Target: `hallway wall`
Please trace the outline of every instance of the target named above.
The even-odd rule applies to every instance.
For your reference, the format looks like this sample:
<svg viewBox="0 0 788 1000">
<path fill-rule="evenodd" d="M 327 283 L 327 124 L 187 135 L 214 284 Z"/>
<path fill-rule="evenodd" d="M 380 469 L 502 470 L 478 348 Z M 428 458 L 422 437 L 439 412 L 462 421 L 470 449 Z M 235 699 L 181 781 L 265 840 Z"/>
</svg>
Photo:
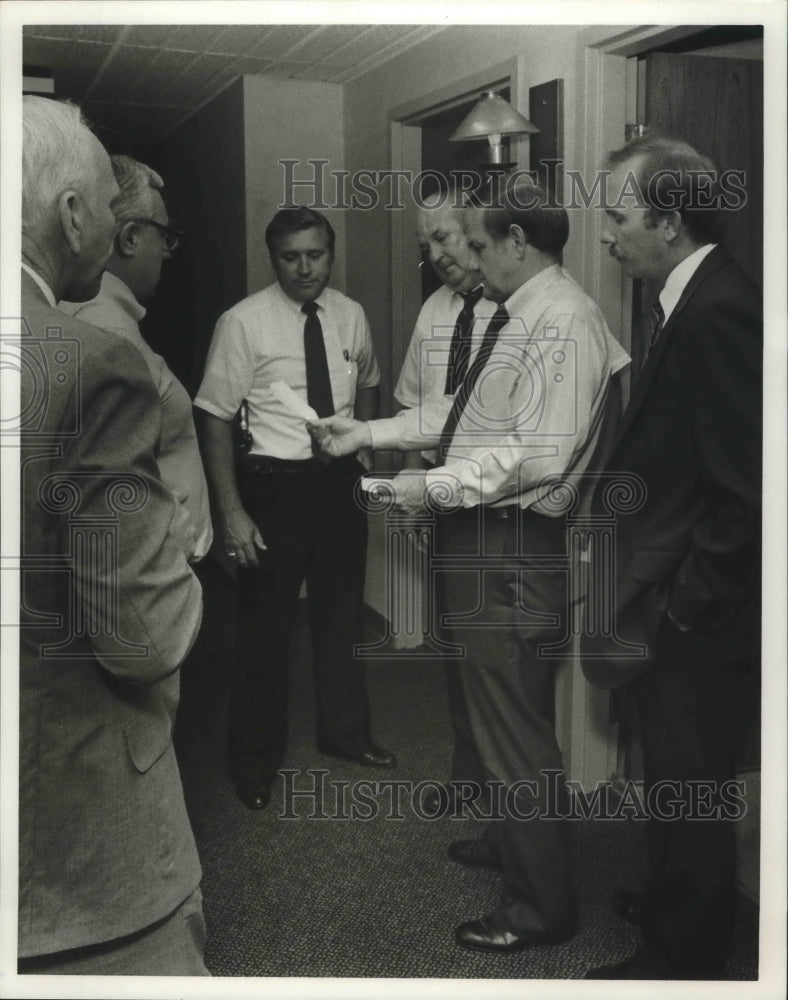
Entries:
<svg viewBox="0 0 788 1000">
<path fill-rule="evenodd" d="M 303 161 L 314 159 L 328 160 L 326 172 L 344 169 L 343 93 L 341 85 L 300 80 L 281 79 L 271 76 L 244 76 L 243 81 L 244 106 L 247 279 L 247 295 L 271 283 L 274 278 L 264 241 L 264 229 L 271 217 L 286 199 L 285 172 L 279 161 L 289 159 Z M 341 291 L 345 291 L 346 212 L 326 210 L 326 214 L 337 234 L 336 252 L 331 285 Z M 292 186 L 293 201 L 298 204 L 314 204 L 311 188 Z M 300 167 L 292 168 L 295 180 L 311 176 L 310 171 Z"/>
</svg>

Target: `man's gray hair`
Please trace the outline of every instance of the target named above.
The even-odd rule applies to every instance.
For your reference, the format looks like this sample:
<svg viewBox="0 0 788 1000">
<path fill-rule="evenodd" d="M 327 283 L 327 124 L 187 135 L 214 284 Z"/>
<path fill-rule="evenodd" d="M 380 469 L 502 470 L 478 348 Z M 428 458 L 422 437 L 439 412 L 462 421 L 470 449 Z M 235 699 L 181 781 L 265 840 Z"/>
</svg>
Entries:
<svg viewBox="0 0 788 1000">
<path fill-rule="evenodd" d="M 113 209 L 117 223 L 121 224 L 135 218 L 148 216 L 152 210 L 152 191 L 162 191 L 164 184 L 161 176 L 152 168 L 125 155 L 118 154 L 111 156 L 113 172 L 120 191 L 113 203 Z"/>
<path fill-rule="evenodd" d="M 95 174 L 94 152 L 86 141 L 88 127 L 78 106 L 68 101 L 60 101 L 26 94 L 23 98 L 23 123 L 22 222 L 23 232 L 37 228 L 52 209 L 61 193 L 70 188 L 81 191 L 92 184 Z"/>
</svg>

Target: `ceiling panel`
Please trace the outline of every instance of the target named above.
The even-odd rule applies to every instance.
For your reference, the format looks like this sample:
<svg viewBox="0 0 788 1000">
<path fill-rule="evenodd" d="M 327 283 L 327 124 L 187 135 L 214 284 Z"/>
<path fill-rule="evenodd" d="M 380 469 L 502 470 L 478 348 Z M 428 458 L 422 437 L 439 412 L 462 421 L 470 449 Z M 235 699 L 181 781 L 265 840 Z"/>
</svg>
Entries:
<svg viewBox="0 0 788 1000">
<path fill-rule="evenodd" d="M 211 42 L 222 34 L 225 26 L 219 25 L 183 25 L 176 28 L 168 43 L 168 48 L 180 49 L 199 52 L 211 50 Z"/>
<path fill-rule="evenodd" d="M 187 70 L 164 87 L 158 96 L 165 102 L 181 103 L 185 105 L 193 105 L 193 96 L 198 89 L 203 89 L 213 81 L 227 66 L 227 56 L 206 54 L 198 55 L 192 54 Z M 218 89 L 222 88 L 220 83 Z"/>
<path fill-rule="evenodd" d="M 126 40 L 128 44 L 139 45 L 155 48 L 162 47 L 171 47 L 169 43 L 177 27 L 172 25 L 135 25 L 130 27 Z"/>
<path fill-rule="evenodd" d="M 23 27 L 23 37 L 40 37 L 70 39 L 75 40 L 78 38 L 81 26 L 61 25 L 28 25 Z"/>
<path fill-rule="evenodd" d="M 129 140 L 157 141 L 240 75 L 257 74 L 316 81 L 343 82 L 360 76 L 443 28 L 431 26 L 397 25 L 163 25 L 36 25 L 23 28 L 24 65 L 50 71 L 54 78 L 56 95 L 82 101 L 88 98 L 92 116 L 117 136 L 127 129 Z"/>
<path fill-rule="evenodd" d="M 290 49 L 299 42 L 304 40 L 318 25 L 279 25 L 274 27 L 268 26 L 263 27 L 263 36 L 258 44 L 248 52 L 249 55 L 279 58 L 286 57 Z"/>
<path fill-rule="evenodd" d="M 210 51 L 232 55 L 246 55 L 260 40 L 260 29 L 253 26 L 252 30 L 246 25 L 225 26 L 222 32 L 211 42 Z"/>
<path fill-rule="evenodd" d="M 80 41 L 103 42 L 109 44 L 113 44 L 117 39 L 123 29 L 123 25 L 84 25 L 79 27 L 78 32 L 78 37 Z"/>
<path fill-rule="evenodd" d="M 91 97 L 102 102 L 117 101 L 124 103 L 138 103 L 141 99 L 137 89 L 153 79 L 153 67 L 159 55 L 157 50 L 123 46 L 113 55 L 111 72 L 106 72 L 91 93 Z"/>
<path fill-rule="evenodd" d="M 326 56 L 324 61 L 332 65 L 353 66 L 358 62 L 376 53 L 401 39 L 403 35 L 409 33 L 413 30 L 413 26 L 367 26 L 355 25 L 354 35 L 349 44 Z"/>
</svg>

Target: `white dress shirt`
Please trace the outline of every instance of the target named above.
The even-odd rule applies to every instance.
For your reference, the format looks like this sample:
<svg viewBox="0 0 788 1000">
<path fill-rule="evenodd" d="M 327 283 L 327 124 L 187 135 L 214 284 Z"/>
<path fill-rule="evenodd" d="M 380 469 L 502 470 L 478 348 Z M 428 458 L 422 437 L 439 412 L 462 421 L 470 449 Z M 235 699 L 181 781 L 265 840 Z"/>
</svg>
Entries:
<svg viewBox="0 0 788 1000">
<path fill-rule="evenodd" d="M 665 325 L 694 273 L 708 254 L 718 245 L 711 243 L 701 247 L 677 265 L 669 275 L 662 290 L 659 295 L 659 301 L 664 313 L 663 327 Z"/>
<path fill-rule="evenodd" d="M 302 303 L 290 299 L 276 283 L 243 300 L 219 318 L 208 355 L 205 371 L 194 405 L 224 420 L 232 420 L 244 399 L 248 401 L 250 430 L 252 437 L 251 453 L 293 460 L 310 459 L 313 453 L 311 439 L 303 418 L 293 413 L 270 389 L 272 382 L 282 381 L 307 402 L 306 368 L 304 350 L 304 326 L 306 317 L 301 311 Z M 326 288 L 316 301 L 323 333 L 335 412 L 339 415 L 353 417 L 357 389 L 376 387 L 380 377 L 366 317 L 360 305 L 334 289 Z"/>
<path fill-rule="evenodd" d="M 394 392 L 395 399 L 404 407 L 410 408 L 441 399 L 444 395 L 452 335 L 464 302 L 462 294 L 442 284 L 423 304 L 416 321 L 411 339 Z M 480 298 L 474 308 L 474 323 L 471 330 L 471 346 L 470 361 L 472 361 L 480 345 L 486 326 L 496 307 L 494 302 Z M 434 463 L 436 456 L 435 449 L 421 452 L 427 460 Z"/>
<path fill-rule="evenodd" d="M 427 488 L 446 487 L 447 504 L 457 497 L 464 507 L 517 505 L 556 514 L 550 507 L 540 507 L 540 497 L 566 474 L 584 472 L 598 440 L 611 375 L 625 367 L 630 358 L 609 331 L 598 307 L 557 263 L 545 269 L 524 284 L 504 304 L 510 316 L 459 420 L 444 466 L 426 472 Z M 440 401 L 402 412 L 393 418 L 370 422 L 373 448 L 410 448 L 436 444 L 451 407 L 451 396 Z"/>
</svg>

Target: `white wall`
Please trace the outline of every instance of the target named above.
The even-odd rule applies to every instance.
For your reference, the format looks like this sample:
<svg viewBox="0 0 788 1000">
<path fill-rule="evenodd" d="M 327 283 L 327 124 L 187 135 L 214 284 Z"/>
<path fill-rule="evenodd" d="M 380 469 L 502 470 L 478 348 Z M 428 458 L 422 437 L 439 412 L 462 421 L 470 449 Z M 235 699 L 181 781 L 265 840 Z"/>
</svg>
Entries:
<svg viewBox="0 0 788 1000">
<path fill-rule="evenodd" d="M 244 76 L 245 187 L 247 230 L 247 294 L 251 294 L 274 280 L 264 240 L 265 227 L 285 198 L 285 173 L 279 161 L 287 159 L 323 159 L 329 161 L 326 170 L 340 170 L 344 168 L 343 93 L 340 85 L 308 81 L 280 79 L 270 76 Z M 326 211 L 337 235 L 336 255 L 331 285 L 345 291 L 345 234 L 346 212 Z M 309 190 L 297 188 L 292 191 L 296 204 L 312 203 Z M 295 167 L 296 177 L 304 176 Z"/>
</svg>

